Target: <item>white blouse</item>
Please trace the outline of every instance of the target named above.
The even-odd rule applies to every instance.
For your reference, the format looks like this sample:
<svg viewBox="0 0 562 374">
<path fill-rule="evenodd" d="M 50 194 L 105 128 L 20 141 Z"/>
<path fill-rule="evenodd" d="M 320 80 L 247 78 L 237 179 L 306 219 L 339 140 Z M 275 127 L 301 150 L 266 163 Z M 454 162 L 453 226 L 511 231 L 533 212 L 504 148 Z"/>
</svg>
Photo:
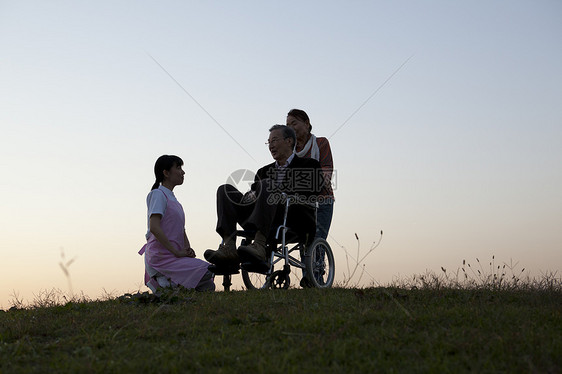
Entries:
<svg viewBox="0 0 562 374">
<path fill-rule="evenodd" d="M 167 201 L 166 197 L 170 200 L 177 202 L 177 200 L 175 196 L 171 190 L 161 185 L 156 189 L 151 191 L 148 195 L 146 199 L 148 211 L 147 212 L 147 232 L 145 236 L 147 240 L 152 235 L 150 231 L 150 217 L 154 214 L 159 214 L 163 216 L 165 212 L 167 205 Z M 158 193 L 156 190 L 162 191 Z"/>
</svg>

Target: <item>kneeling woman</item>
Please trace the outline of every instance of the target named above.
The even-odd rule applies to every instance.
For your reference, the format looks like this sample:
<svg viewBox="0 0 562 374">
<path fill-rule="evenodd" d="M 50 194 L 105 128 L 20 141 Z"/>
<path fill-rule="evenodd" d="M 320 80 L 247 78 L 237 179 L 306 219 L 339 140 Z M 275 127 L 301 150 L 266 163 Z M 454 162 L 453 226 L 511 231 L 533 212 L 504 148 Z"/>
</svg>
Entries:
<svg viewBox="0 0 562 374">
<path fill-rule="evenodd" d="M 147 197 L 148 215 L 148 231 L 146 235 L 147 243 L 138 253 L 145 256 L 145 284 L 156 294 L 159 287 L 174 286 L 181 285 L 187 288 L 194 288 L 199 291 L 211 290 L 215 289 L 213 274 L 207 270 L 208 263 L 195 257 L 195 252 L 191 247 L 185 231 L 185 217 L 183 209 L 172 192 L 175 186 L 183 184 L 185 173 L 182 168 L 183 162 L 178 156 L 162 155 L 156 162 L 154 169 L 156 181 Z"/>
</svg>

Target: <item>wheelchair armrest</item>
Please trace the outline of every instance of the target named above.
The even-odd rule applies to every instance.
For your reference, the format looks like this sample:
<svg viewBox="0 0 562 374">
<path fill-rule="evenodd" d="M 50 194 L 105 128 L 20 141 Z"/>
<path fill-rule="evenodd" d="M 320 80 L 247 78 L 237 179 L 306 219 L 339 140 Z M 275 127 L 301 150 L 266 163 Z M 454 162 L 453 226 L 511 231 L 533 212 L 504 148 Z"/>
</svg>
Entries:
<svg viewBox="0 0 562 374">
<path fill-rule="evenodd" d="M 312 209 L 316 209 L 318 205 L 317 204 L 316 202 L 312 202 L 307 198 L 303 195 L 289 195 L 285 193 L 283 193 L 281 194 L 285 202 L 285 206 L 287 210 L 290 205 L 298 204 L 296 205 L 298 205 L 310 207 Z"/>
</svg>

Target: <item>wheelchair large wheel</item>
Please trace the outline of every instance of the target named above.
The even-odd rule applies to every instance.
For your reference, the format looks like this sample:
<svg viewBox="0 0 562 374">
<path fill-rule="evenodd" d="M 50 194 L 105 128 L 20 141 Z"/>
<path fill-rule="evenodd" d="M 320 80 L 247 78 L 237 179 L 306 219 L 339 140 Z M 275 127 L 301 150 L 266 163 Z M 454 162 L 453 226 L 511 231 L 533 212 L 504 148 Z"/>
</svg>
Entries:
<svg viewBox="0 0 562 374">
<path fill-rule="evenodd" d="M 332 286 L 335 276 L 335 266 L 334 257 L 330 246 L 327 241 L 321 238 L 316 238 L 307 250 L 307 254 L 305 257 L 305 263 L 308 281 L 313 287 L 320 288 L 329 288 Z"/>
<path fill-rule="evenodd" d="M 242 278 L 245 286 L 248 290 L 255 289 L 265 289 L 269 288 L 269 280 L 266 275 L 254 272 L 249 272 L 243 269 L 241 270 Z"/>
</svg>

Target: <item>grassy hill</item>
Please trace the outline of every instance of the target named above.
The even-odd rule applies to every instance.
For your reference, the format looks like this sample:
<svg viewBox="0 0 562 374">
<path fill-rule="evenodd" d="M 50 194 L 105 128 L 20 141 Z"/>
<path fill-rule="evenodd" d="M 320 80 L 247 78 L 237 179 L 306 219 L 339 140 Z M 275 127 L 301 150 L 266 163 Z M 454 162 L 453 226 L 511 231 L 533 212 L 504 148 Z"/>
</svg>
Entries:
<svg viewBox="0 0 562 374">
<path fill-rule="evenodd" d="M 0 373 L 62 372 L 83 373 L 93 372 L 114 373 L 132 372 L 161 373 L 185 372 L 239 373 L 349 373 L 402 372 L 406 373 L 449 372 L 517 372 L 558 373 L 562 371 L 562 288 L 559 283 L 545 287 L 504 287 L 450 288 L 427 284 L 423 287 L 336 288 L 327 290 L 305 289 L 220 292 L 212 293 L 170 292 L 157 301 L 145 294 L 95 301 L 79 301 L 12 309 L 0 312 Z"/>
</svg>

